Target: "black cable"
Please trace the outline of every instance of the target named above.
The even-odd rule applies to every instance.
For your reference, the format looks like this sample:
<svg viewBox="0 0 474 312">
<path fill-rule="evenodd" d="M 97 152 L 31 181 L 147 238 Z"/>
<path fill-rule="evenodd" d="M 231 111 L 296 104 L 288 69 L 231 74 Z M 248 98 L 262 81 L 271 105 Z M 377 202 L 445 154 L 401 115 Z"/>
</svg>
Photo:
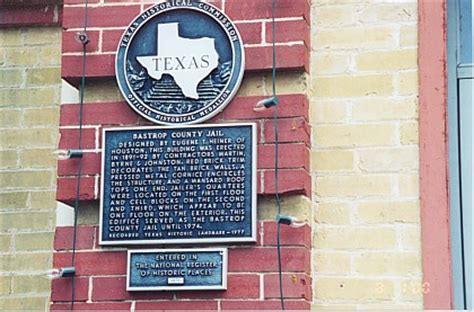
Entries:
<svg viewBox="0 0 474 312">
<path fill-rule="evenodd" d="M 461 105 L 458 100 L 457 109 L 457 132 L 458 156 L 457 154 L 458 162 L 458 174 L 459 196 L 459 210 L 460 218 L 459 216 L 461 232 L 460 238 L 461 250 L 461 268 L 462 272 L 463 296 L 463 301 L 464 309 L 468 309 L 467 302 L 467 291 L 466 278 L 467 280 L 466 272 L 464 240 L 464 227 L 463 204 L 463 180 L 462 182 L 463 174 L 462 147 L 462 135 L 461 112 Z M 457 84 L 457 98 L 460 99 L 459 81 Z"/>
<path fill-rule="evenodd" d="M 279 216 L 281 213 L 281 204 L 279 195 L 278 174 L 278 154 L 279 150 L 278 141 L 278 116 L 277 109 L 275 106 L 274 111 L 274 118 L 275 140 L 275 197 L 277 208 L 277 212 Z M 277 247 L 278 259 L 279 281 L 279 285 L 281 306 L 282 310 L 285 310 L 284 294 L 283 287 L 282 258 L 281 255 L 281 244 L 280 239 L 281 223 L 277 221 Z"/>
<path fill-rule="evenodd" d="M 79 138 L 78 149 L 82 151 L 82 127 L 85 86 L 86 72 L 86 59 L 87 57 L 86 48 L 88 41 L 84 40 L 82 43 L 83 48 L 82 61 L 82 74 L 80 88 L 79 130 Z M 278 120 L 278 110 L 275 105 L 273 119 L 275 135 L 275 196 L 278 215 L 281 213 L 281 203 L 279 195 L 278 172 L 279 163 L 278 162 L 279 155 Z M 76 196 L 74 208 L 74 221 L 73 236 L 72 257 L 71 266 L 75 267 L 78 213 L 80 188 L 80 180 L 82 173 L 82 158 L 79 159 L 76 187 Z M 272 90 L 273 96 L 276 100 L 276 66 L 275 11 L 275 0 L 272 0 L 272 80 Z M 285 306 L 283 288 L 281 246 L 280 238 L 281 224 L 277 222 L 277 246 L 278 260 L 279 282 L 281 306 L 282 310 L 285 310 Z M 75 275 L 72 276 L 71 301 L 71 310 L 74 310 L 75 296 Z M 87 22 L 88 0 L 85 0 L 84 25 L 84 33 L 86 40 Z"/>
<path fill-rule="evenodd" d="M 84 95 L 85 91 L 86 71 L 86 63 L 87 57 L 86 48 L 89 41 L 87 36 L 88 8 L 88 0 L 85 0 L 84 21 L 83 33 L 79 35 L 79 40 L 82 44 L 82 75 L 80 85 L 79 95 L 80 97 L 78 122 L 79 124 L 78 150 L 82 151 L 82 139 L 83 117 Z M 82 171 L 82 156 L 79 160 L 76 184 L 76 196 L 74 206 L 74 219 L 73 234 L 72 251 L 71 266 L 75 268 L 75 264 L 77 233 L 78 214 L 80 190 Z M 73 275 L 71 281 L 71 301 L 70 310 L 74 310 L 75 296 L 75 275 Z"/>
<path fill-rule="evenodd" d="M 280 215 L 281 213 L 281 203 L 279 193 L 279 147 L 278 124 L 278 105 L 274 105 L 274 111 L 273 120 L 275 136 L 275 162 L 274 166 L 275 188 L 275 197 L 277 209 L 277 214 Z M 272 0 L 272 95 L 274 100 L 277 101 L 276 86 L 276 34 L 275 27 L 276 29 L 275 16 L 275 6 L 276 0 Z M 279 282 L 280 299 L 281 305 L 282 310 L 285 310 L 284 294 L 283 287 L 282 259 L 281 252 L 281 237 L 280 239 L 281 226 L 280 222 L 277 222 L 277 252 L 278 260 Z"/>
</svg>

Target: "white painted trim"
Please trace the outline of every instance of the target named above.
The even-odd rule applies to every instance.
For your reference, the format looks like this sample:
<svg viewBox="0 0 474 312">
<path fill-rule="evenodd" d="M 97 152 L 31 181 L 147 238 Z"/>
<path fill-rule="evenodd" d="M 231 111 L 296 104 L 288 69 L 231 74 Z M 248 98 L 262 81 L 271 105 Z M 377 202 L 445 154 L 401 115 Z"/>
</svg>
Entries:
<svg viewBox="0 0 474 312">
<path fill-rule="evenodd" d="M 64 104 L 72 104 L 79 103 L 79 91 L 66 81 L 63 78 L 61 81 L 61 103 Z"/>
<path fill-rule="evenodd" d="M 73 226 L 74 224 L 74 208 L 61 202 L 57 202 L 56 215 L 56 227 L 67 226 Z"/>
</svg>

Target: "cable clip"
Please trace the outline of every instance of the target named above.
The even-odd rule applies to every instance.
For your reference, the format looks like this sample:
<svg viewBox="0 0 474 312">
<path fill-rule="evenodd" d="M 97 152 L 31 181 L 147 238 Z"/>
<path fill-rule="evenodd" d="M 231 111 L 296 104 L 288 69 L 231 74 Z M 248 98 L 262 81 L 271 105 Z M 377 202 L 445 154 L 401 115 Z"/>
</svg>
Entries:
<svg viewBox="0 0 474 312">
<path fill-rule="evenodd" d="M 272 96 L 274 97 L 264 99 L 258 102 L 255 107 L 254 110 L 254 111 L 258 112 L 277 105 L 279 102 L 278 98 L 276 96 Z"/>
<path fill-rule="evenodd" d="M 87 45 L 90 41 L 90 40 L 86 32 L 83 31 L 81 32 L 76 33 L 75 38 L 78 42 L 84 45 Z"/>
<path fill-rule="evenodd" d="M 74 149 L 64 150 L 60 149 L 62 150 L 57 150 L 53 152 L 53 154 L 57 160 L 65 160 L 73 158 L 82 158 L 83 156 L 83 151 L 78 149 Z"/>
<path fill-rule="evenodd" d="M 293 228 L 299 228 L 304 226 L 305 224 L 305 222 L 298 220 L 296 217 L 278 214 L 276 218 L 276 219 L 278 223 L 288 225 Z"/>
<path fill-rule="evenodd" d="M 75 267 L 62 267 L 64 268 L 57 269 L 53 269 L 48 271 L 46 275 L 49 279 L 55 279 L 65 277 L 70 277 L 75 276 Z"/>
</svg>

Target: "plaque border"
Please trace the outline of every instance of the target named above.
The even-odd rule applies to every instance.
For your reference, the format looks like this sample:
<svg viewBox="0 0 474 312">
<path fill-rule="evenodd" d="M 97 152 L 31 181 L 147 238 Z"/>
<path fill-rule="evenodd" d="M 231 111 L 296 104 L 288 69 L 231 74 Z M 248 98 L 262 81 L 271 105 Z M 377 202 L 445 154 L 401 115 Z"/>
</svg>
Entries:
<svg viewBox="0 0 474 312">
<path fill-rule="evenodd" d="M 116 52 L 114 68 L 115 68 L 115 78 L 122 95 L 126 103 L 138 114 L 144 118 L 156 124 L 173 126 L 178 125 L 190 125 L 204 122 L 210 119 L 224 110 L 230 103 L 237 93 L 242 83 L 245 70 L 245 49 L 241 35 L 235 23 L 229 18 L 225 12 L 213 4 L 208 2 L 204 2 L 201 0 L 191 0 L 195 3 L 201 3 L 212 7 L 225 17 L 232 25 L 238 38 L 238 44 L 240 48 L 238 51 L 232 41 L 229 33 L 223 23 L 218 18 L 202 9 L 192 6 L 175 6 L 168 8 L 162 9 L 155 13 L 149 15 L 148 17 L 142 18 L 143 14 L 154 7 L 159 6 L 161 3 L 155 4 L 144 10 L 134 17 L 122 34 L 121 38 L 115 51 Z M 121 44 L 127 32 L 138 20 L 143 19 L 133 32 L 125 48 L 124 57 L 128 54 L 129 47 L 135 36 L 143 25 L 156 16 L 167 12 L 181 9 L 195 11 L 205 14 L 216 21 L 226 33 L 233 52 L 232 58 L 234 62 L 236 53 L 240 53 L 241 63 L 233 67 L 232 71 L 231 80 L 235 70 L 239 70 L 236 83 L 232 88 L 230 95 L 215 109 L 211 112 L 202 117 L 199 117 L 192 121 L 178 122 L 166 122 L 158 120 L 149 114 L 143 112 L 130 102 L 129 96 L 131 95 L 138 103 L 158 115 L 166 115 L 154 109 L 143 103 L 142 99 L 135 97 L 133 90 L 130 90 L 129 81 L 124 77 L 124 82 L 129 92 L 126 92 L 125 87 L 120 80 L 119 76 L 126 72 L 126 61 L 120 69 L 119 64 L 119 52 L 121 48 Z M 199 112 L 178 115 L 177 117 L 188 116 L 199 114 Z M 215 98 L 209 106 L 219 98 Z M 168 0 L 163 3 L 172 2 Z M 228 83 L 225 88 L 229 88 Z"/>
<path fill-rule="evenodd" d="M 227 290 L 228 257 L 228 248 L 183 248 L 181 249 L 136 249 L 127 251 L 127 261 L 126 284 L 126 291 L 148 291 L 159 290 L 164 291 L 168 290 L 172 291 L 181 290 Z M 181 252 L 210 252 L 208 251 L 222 252 L 222 284 L 217 286 L 164 286 L 136 287 L 130 286 L 130 273 L 131 269 L 130 265 L 131 255 L 134 253 L 158 253 Z"/>
<path fill-rule="evenodd" d="M 147 126 L 125 127 L 111 127 L 102 129 L 101 162 L 100 190 L 99 195 L 100 199 L 99 204 L 99 245 L 147 245 L 154 244 L 159 245 L 182 244 L 206 244 L 213 243 L 217 244 L 222 243 L 256 243 L 257 239 L 257 149 L 257 135 L 256 133 L 257 127 L 256 123 L 224 123 L 220 124 L 179 125 L 171 126 Z M 233 237 L 211 238 L 193 238 L 169 239 L 132 240 L 104 241 L 102 236 L 103 224 L 103 208 L 104 200 L 103 196 L 104 188 L 105 149 L 106 132 L 135 130 L 160 129 L 206 128 L 229 127 L 240 127 L 243 126 L 251 126 L 252 144 L 251 168 L 252 172 L 251 209 L 251 225 L 252 235 L 249 237 Z"/>
</svg>

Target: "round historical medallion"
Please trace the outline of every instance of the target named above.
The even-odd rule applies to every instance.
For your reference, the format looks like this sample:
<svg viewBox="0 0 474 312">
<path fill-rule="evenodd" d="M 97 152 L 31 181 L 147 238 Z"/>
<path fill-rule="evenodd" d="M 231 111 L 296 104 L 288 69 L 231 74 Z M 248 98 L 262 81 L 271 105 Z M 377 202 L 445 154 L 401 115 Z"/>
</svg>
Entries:
<svg viewBox="0 0 474 312">
<path fill-rule="evenodd" d="M 224 13 L 210 4 L 196 0 L 170 0 L 151 7 L 137 16 L 124 33 L 119 43 L 116 59 L 116 74 L 119 87 L 130 106 L 141 115 L 154 122 L 169 125 L 198 123 L 207 120 L 222 110 L 236 93 L 241 82 L 244 70 L 244 50 L 241 38 L 236 27 Z"/>
</svg>

